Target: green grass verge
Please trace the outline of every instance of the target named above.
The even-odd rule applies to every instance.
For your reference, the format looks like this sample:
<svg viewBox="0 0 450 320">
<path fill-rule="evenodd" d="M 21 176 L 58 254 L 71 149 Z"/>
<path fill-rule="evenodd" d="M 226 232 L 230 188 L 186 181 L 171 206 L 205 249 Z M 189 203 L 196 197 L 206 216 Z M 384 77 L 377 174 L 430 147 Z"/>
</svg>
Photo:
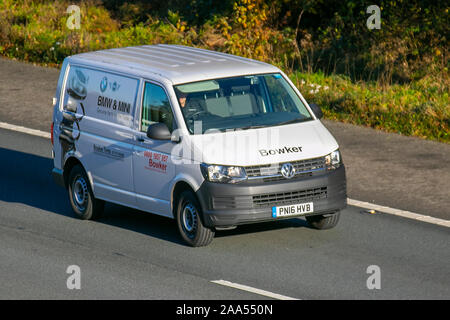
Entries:
<svg viewBox="0 0 450 320">
<path fill-rule="evenodd" d="M 354 83 L 345 77 L 336 75 L 328 76 L 319 73 L 309 74 L 294 72 L 290 78 L 309 102 L 314 102 L 322 107 L 325 118 L 374 128 L 410 136 L 414 136 L 446 143 L 450 143 L 450 128 L 449 87 L 438 79 L 430 77 L 426 77 L 406 85 L 390 85 L 383 88 L 375 83 L 362 82 Z"/>
</svg>

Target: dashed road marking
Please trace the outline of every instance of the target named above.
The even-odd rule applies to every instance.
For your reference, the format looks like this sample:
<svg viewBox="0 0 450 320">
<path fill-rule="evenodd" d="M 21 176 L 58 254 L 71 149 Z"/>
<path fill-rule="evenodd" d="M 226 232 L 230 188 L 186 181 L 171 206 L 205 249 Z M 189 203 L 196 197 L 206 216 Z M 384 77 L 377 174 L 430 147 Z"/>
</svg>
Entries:
<svg viewBox="0 0 450 320">
<path fill-rule="evenodd" d="M 249 292 L 279 300 L 302 300 L 300 299 L 294 298 L 282 295 L 268 291 L 240 284 L 239 284 L 224 280 L 214 280 L 210 282 L 217 284 Z"/>
</svg>

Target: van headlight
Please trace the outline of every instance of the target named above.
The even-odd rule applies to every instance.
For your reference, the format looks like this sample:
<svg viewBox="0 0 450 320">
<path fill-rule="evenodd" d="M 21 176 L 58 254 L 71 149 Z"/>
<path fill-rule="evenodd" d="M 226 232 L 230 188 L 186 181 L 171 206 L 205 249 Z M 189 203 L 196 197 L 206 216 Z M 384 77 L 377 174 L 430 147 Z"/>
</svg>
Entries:
<svg viewBox="0 0 450 320">
<path fill-rule="evenodd" d="M 342 163 L 341 155 L 340 154 L 339 149 L 336 150 L 325 156 L 325 162 L 328 170 L 330 170 L 337 169 Z"/>
<path fill-rule="evenodd" d="M 205 179 L 211 182 L 228 183 L 235 183 L 240 182 L 247 179 L 247 176 L 244 168 L 236 166 L 211 165 L 203 163 L 199 166 L 201 167 L 201 171 Z"/>
</svg>

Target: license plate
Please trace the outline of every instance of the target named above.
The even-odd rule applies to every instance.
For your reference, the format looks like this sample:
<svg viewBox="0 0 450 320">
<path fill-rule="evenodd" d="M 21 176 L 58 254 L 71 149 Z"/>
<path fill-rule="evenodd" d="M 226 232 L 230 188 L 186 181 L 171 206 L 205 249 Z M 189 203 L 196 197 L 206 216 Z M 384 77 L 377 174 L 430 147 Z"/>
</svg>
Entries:
<svg viewBox="0 0 450 320">
<path fill-rule="evenodd" d="M 308 213 L 312 213 L 314 209 L 313 204 L 313 202 L 308 202 L 310 203 L 306 203 L 290 205 L 282 206 L 272 207 L 272 217 L 275 218 L 289 216 L 303 215 Z"/>
</svg>

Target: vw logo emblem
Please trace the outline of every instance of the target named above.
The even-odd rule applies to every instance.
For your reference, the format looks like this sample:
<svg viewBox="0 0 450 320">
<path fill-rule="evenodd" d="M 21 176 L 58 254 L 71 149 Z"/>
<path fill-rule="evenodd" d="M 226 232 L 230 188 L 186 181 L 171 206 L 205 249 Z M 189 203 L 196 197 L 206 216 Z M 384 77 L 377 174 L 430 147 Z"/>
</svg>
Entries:
<svg viewBox="0 0 450 320">
<path fill-rule="evenodd" d="M 293 165 L 290 163 L 286 163 L 282 165 L 280 171 L 283 177 L 287 178 L 285 179 L 289 179 L 293 177 L 294 177 L 295 173 L 295 169 Z"/>
</svg>

